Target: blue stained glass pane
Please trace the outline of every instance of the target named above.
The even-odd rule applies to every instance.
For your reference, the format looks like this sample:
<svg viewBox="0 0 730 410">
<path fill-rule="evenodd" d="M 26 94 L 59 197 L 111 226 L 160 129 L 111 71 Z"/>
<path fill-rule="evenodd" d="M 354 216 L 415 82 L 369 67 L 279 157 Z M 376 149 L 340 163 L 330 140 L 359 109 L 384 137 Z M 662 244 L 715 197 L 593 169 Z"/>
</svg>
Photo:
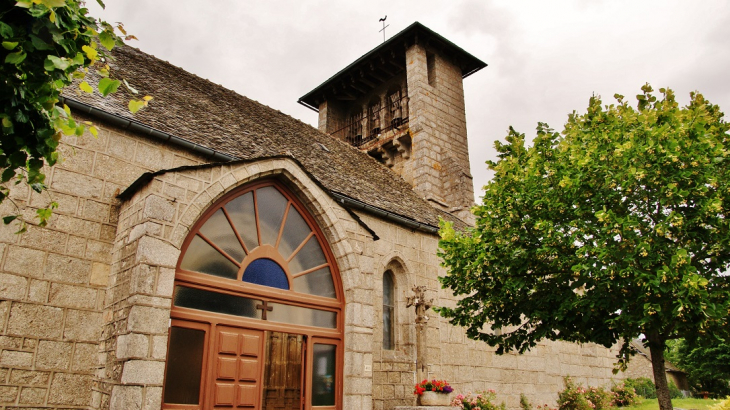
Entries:
<svg viewBox="0 0 730 410">
<path fill-rule="evenodd" d="M 285 272 L 277 263 L 270 259 L 262 258 L 254 261 L 249 264 L 243 274 L 242 281 L 282 289 L 289 290 L 289 283 Z"/>
</svg>

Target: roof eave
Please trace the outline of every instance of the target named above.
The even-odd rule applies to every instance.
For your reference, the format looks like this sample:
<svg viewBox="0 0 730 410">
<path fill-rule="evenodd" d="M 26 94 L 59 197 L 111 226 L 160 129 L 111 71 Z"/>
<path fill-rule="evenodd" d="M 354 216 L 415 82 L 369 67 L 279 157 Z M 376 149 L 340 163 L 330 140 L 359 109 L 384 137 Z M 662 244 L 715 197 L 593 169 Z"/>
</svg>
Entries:
<svg viewBox="0 0 730 410">
<path fill-rule="evenodd" d="M 466 66 L 471 68 L 462 71 L 462 78 L 465 78 L 487 66 L 487 64 L 447 39 L 417 21 L 412 24 L 381 44 L 371 50 L 335 74 L 306 94 L 298 99 L 298 103 L 318 112 L 319 108 L 315 102 L 315 96 L 323 92 L 327 87 L 336 82 L 337 79 L 383 51 L 414 34 L 423 33 L 443 43 L 447 47 L 455 52 L 462 58 L 469 62 Z"/>
</svg>

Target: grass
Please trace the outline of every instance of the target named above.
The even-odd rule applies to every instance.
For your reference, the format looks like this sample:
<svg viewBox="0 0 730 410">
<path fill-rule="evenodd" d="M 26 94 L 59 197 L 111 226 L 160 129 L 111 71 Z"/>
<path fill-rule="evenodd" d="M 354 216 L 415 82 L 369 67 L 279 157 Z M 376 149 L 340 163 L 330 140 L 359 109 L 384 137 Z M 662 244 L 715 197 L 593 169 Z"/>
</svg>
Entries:
<svg viewBox="0 0 730 410">
<path fill-rule="evenodd" d="M 679 408 L 687 410 L 708 410 L 710 406 L 712 406 L 720 402 L 722 400 L 712 399 L 705 399 L 688 398 L 684 399 L 675 399 L 671 401 L 675 409 Z M 626 410 L 659 410 L 658 400 L 654 399 L 641 399 L 640 403 L 633 406 L 620 408 Z"/>
</svg>

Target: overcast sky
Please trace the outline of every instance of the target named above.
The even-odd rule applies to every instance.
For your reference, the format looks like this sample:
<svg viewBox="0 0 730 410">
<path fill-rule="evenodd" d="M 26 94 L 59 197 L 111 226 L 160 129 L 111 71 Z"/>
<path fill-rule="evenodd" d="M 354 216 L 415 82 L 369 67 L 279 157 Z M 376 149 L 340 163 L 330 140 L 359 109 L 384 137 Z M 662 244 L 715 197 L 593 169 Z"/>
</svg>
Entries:
<svg viewBox="0 0 730 410">
<path fill-rule="evenodd" d="M 510 125 L 532 137 L 538 120 L 560 130 L 571 111 L 584 112 L 590 96 L 595 93 L 610 104 L 615 93 L 633 97 L 647 81 L 656 89 L 666 87 L 674 89 L 682 106 L 688 102 L 690 91 L 697 90 L 725 110 L 730 110 L 730 3 L 724 0 L 680 1 L 593 0 L 415 1 L 277 1 L 105 0 L 106 8 L 103 12 L 94 0 L 86 0 L 92 15 L 113 22 L 123 22 L 128 32 L 139 38 L 130 45 L 315 126 L 318 114 L 296 103 L 297 99 L 383 41 L 379 19 L 387 14 L 386 36 L 392 36 L 417 20 L 488 64 L 486 68 L 465 79 L 466 108 L 471 166 L 477 197 L 490 177 L 484 161 L 495 158 L 494 141 L 503 139 Z"/>
</svg>

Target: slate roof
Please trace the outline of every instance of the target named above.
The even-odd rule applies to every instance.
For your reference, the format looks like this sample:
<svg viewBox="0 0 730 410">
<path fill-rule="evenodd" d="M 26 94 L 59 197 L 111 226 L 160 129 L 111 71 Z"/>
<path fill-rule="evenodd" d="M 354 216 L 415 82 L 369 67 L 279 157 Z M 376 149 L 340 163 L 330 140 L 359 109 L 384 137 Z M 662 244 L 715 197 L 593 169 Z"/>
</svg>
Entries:
<svg viewBox="0 0 730 410">
<path fill-rule="evenodd" d="M 292 117 L 188 72 L 167 62 L 128 46 L 114 48 L 114 60 L 109 62 L 113 77 L 125 79 L 143 95 L 150 95 L 154 97 L 147 108 L 133 115 L 126 109 L 130 94 L 121 87 L 117 93 L 104 98 L 97 93 L 92 95 L 70 91 L 64 93 L 65 97 L 129 120 L 134 121 L 194 143 L 240 159 L 252 159 L 283 155 L 293 156 L 326 189 L 423 224 L 437 227 L 439 216 L 463 225 L 457 218 L 435 208 L 418 196 L 404 180 L 368 155 L 341 141 L 335 139 Z M 90 83 L 97 80 L 90 74 L 87 79 Z"/>
</svg>

